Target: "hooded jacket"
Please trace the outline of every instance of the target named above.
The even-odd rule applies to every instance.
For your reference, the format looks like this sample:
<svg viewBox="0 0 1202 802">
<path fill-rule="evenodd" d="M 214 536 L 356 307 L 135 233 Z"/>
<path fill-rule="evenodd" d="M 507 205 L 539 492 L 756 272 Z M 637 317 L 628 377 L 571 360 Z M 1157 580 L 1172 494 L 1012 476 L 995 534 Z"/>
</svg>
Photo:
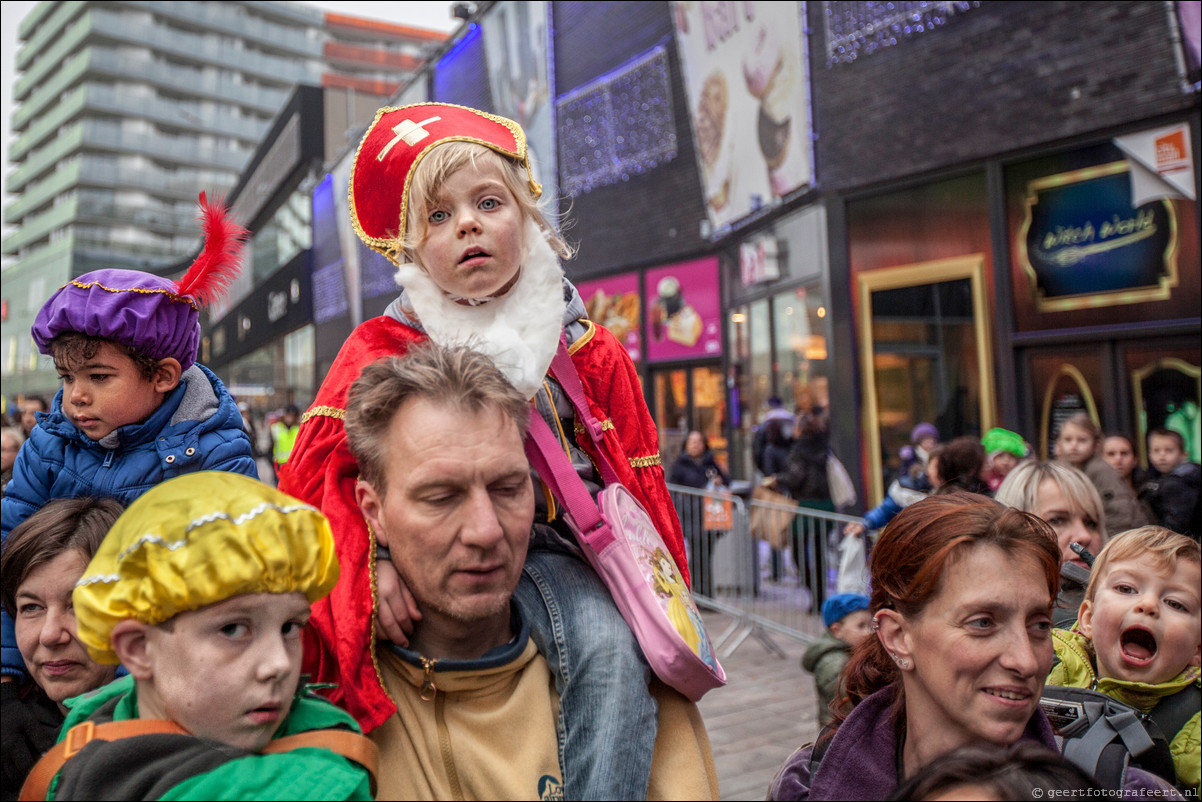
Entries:
<svg viewBox="0 0 1202 802">
<path fill-rule="evenodd" d="M 180 383 L 145 421 L 120 427 L 101 440 L 92 440 L 74 426 L 62 411 L 62 389 L 55 395 L 49 413 L 38 413 L 38 423 L 17 456 L 12 480 L 0 505 L 0 535 L 6 540 L 9 532 L 52 499 L 84 496 L 113 497 L 127 506 L 153 486 L 180 475 L 198 471 L 228 471 L 258 478 L 256 462 L 235 401 L 215 374 L 198 362 L 182 374 Z M 4 614 L 3 673 L 22 674 L 24 669 L 7 614 Z"/>
<path fill-rule="evenodd" d="M 1180 692 L 1192 685 L 1202 687 L 1202 668 L 1190 665 L 1170 680 L 1155 685 L 1097 676 L 1095 651 L 1092 642 L 1082 634 L 1073 630 L 1055 629 L 1053 633 L 1053 644 L 1058 661 L 1049 674 L 1048 685 L 1093 689 L 1146 713 L 1156 706 L 1163 698 Z M 1170 740 L 1169 749 L 1180 786 L 1198 788 L 1202 782 L 1202 732 L 1200 728 L 1202 713 L 1197 713 L 1176 733 L 1163 733 Z"/>
<path fill-rule="evenodd" d="M 850 657 L 851 649 L 850 645 L 826 631 L 808 646 L 801 660 L 801 667 L 814 675 L 818 700 L 818 719 L 820 726 L 828 725 L 833 719 L 829 706 L 839 692 L 840 674 Z"/>
</svg>

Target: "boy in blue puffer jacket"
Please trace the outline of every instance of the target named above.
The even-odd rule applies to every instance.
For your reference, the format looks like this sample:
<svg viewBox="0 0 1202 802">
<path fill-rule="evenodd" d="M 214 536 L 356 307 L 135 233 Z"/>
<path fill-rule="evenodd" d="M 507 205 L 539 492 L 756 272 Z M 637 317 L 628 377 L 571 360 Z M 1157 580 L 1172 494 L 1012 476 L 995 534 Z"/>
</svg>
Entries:
<svg viewBox="0 0 1202 802">
<path fill-rule="evenodd" d="M 209 203 L 200 195 L 206 243 L 202 253 L 178 283 L 140 271 L 105 269 L 83 275 L 60 288 L 39 311 L 31 333 L 41 353 L 53 356 L 63 385 L 19 452 L 0 509 L 0 539 L 53 498 L 82 496 L 113 497 L 127 505 L 157 484 L 181 474 L 204 470 L 231 471 L 257 478 L 257 469 L 237 405 L 217 376 L 196 361 L 200 339 L 199 308 L 219 297 L 239 269 L 245 230 L 227 220 L 221 205 Z M 26 671 L 16 645 L 12 619 L 2 613 L 2 673 L 21 676 Z"/>
</svg>

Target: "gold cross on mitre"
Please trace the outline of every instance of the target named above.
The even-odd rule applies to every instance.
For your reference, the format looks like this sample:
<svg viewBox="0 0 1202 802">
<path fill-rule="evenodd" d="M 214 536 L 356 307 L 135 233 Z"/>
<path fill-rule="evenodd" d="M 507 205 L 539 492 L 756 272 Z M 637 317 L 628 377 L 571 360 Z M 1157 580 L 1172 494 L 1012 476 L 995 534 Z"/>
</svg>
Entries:
<svg viewBox="0 0 1202 802">
<path fill-rule="evenodd" d="M 421 126 L 441 120 L 441 117 L 435 116 L 418 123 L 408 119 L 404 120 L 392 128 L 396 135 L 381 151 L 377 156 L 377 161 L 383 161 L 387 154 L 398 142 L 403 140 L 407 145 L 413 146 L 431 134 Z"/>
</svg>

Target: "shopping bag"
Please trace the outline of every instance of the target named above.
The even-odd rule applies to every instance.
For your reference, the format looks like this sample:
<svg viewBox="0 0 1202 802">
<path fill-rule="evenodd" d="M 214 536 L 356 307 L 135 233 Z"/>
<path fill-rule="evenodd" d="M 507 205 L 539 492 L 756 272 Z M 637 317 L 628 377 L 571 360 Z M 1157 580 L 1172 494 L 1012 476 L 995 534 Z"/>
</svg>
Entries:
<svg viewBox="0 0 1202 802">
<path fill-rule="evenodd" d="M 789 535 L 796 512 L 792 510 L 784 510 L 770 505 L 797 506 L 798 502 L 786 495 L 760 485 L 753 490 L 750 528 L 752 536 L 758 539 L 767 541 L 774 549 L 781 549 L 789 545 Z"/>
<path fill-rule="evenodd" d="M 867 563 L 864 536 L 843 536 L 840 548 L 840 559 L 836 584 L 836 593 L 869 594 L 870 576 Z"/>
<path fill-rule="evenodd" d="M 827 478 L 830 497 L 836 510 L 842 510 L 857 503 L 858 497 L 853 483 L 850 476 L 845 467 L 833 453 L 828 453 L 826 463 Z"/>
<path fill-rule="evenodd" d="M 708 531 L 730 531 L 732 524 L 732 504 L 728 495 L 720 491 L 716 483 L 710 482 L 706 489 L 706 494 L 703 504 L 703 528 Z"/>
</svg>

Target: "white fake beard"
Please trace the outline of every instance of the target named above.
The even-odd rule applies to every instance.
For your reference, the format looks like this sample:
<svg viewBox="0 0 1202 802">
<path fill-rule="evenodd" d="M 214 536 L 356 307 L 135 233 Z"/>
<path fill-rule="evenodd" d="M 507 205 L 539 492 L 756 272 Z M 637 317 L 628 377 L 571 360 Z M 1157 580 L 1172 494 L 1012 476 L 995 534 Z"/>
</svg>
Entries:
<svg viewBox="0 0 1202 802">
<path fill-rule="evenodd" d="M 562 272 L 555 254 L 539 227 L 528 219 L 524 232 L 524 252 L 518 281 L 503 295 L 474 306 L 457 303 L 436 285 L 423 268 L 415 264 L 404 264 L 397 269 L 395 279 L 405 290 L 416 316 L 431 339 L 441 345 L 464 345 L 491 358 L 495 365 L 527 399 L 532 398 L 541 385 L 559 344 L 566 305 L 562 282 Z"/>
</svg>

